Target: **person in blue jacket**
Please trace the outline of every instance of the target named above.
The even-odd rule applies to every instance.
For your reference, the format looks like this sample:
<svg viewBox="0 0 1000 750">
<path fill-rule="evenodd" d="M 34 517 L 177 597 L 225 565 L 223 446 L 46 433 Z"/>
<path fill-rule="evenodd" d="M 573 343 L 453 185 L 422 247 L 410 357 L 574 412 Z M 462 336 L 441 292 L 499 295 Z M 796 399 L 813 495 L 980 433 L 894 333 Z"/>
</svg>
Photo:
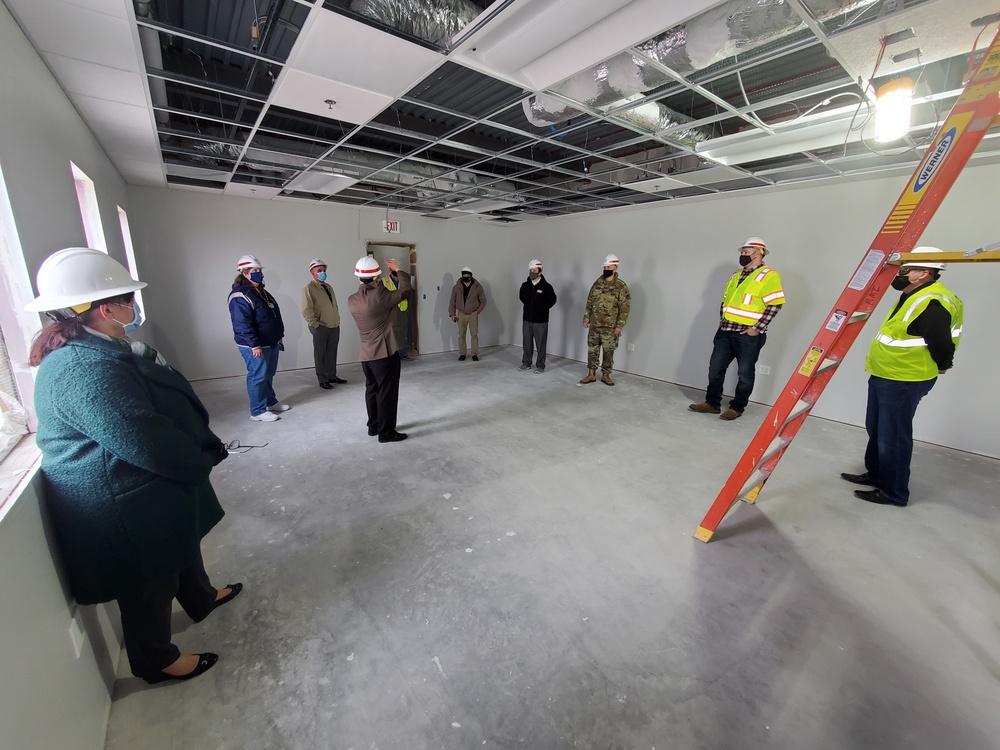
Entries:
<svg viewBox="0 0 1000 750">
<path fill-rule="evenodd" d="M 247 387 L 250 404 L 251 421 L 270 422 L 278 420 L 277 413 L 287 411 L 291 407 L 278 401 L 273 388 L 273 379 L 277 369 L 279 351 L 283 350 L 284 327 L 277 301 L 264 289 L 263 266 L 254 255 L 243 255 L 237 263 L 238 274 L 233 284 L 228 303 L 236 344 L 247 365 Z"/>
<path fill-rule="evenodd" d="M 241 582 L 216 590 L 204 568 L 199 542 L 225 515 L 209 481 L 210 470 L 229 455 L 221 440 L 210 430 L 208 413 L 183 375 L 167 365 L 157 351 L 126 336 L 143 322 L 133 294 L 147 284 L 133 280 L 123 266 L 104 253 L 90 248 L 68 248 L 45 259 L 37 275 L 38 296 L 26 309 L 46 313 L 50 319 L 33 343 L 29 361 L 38 367 L 34 393 L 44 501 L 72 595 L 83 606 L 117 600 L 131 672 L 149 683 L 196 678 L 219 660 L 215 653 L 182 653 L 171 641 L 171 607 L 174 597 L 195 622 L 241 593 Z"/>
</svg>

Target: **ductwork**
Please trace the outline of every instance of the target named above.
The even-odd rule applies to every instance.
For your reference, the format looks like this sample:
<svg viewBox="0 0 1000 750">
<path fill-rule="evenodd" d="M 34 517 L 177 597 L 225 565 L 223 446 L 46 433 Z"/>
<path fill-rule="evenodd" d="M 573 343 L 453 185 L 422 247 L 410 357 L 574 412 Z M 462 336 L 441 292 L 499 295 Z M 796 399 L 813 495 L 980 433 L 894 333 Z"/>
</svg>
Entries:
<svg viewBox="0 0 1000 750">
<path fill-rule="evenodd" d="M 470 23 L 483 11 L 469 0 L 351 0 L 350 11 L 376 21 L 383 25 L 424 40 L 445 49 L 449 49 L 452 37 Z"/>
<path fill-rule="evenodd" d="M 682 75 L 696 72 L 735 55 L 744 53 L 785 37 L 804 27 L 802 20 L 790 5 L 781 0 L 731 0 L 636 46 L 643 54 Z M 672 81 L 669 77 L 643 60 L 628 53 L 623 53 L 589 70 L 576 74 L 555 87 L 553 91 L 594 108 L 604 108 L 621 103 Z M 523 102 L 526 118 L 536 127 L 546 127 L 577 116 L 582 113 L 557 97 L 540 94 Z M 656 131 L 691 121 L 688 117 L 657 104 L 658 112 L 647 106 L 644 112 L 621 113 L 646 129 Z M 819 20 L 824 21 L 871 5 L 879 0 L 807 0 L 806 4 Z M 691 145 L 714 136 L 708 129 L 692 129 L 671 134 L 671 138 Z"/>
</svg>

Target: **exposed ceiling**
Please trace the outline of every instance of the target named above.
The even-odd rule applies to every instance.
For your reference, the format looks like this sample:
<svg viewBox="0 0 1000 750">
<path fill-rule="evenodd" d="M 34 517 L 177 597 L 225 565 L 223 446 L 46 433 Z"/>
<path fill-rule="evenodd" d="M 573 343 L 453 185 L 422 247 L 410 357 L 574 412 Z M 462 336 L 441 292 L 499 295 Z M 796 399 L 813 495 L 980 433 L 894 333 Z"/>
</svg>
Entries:
<svg viewBox="0 0 1000 750">
<path fill-rule="evenodd" d="M 845 180 L 874 173 L 910 173 L 961 90 L 966 72 L 996 31 L 982 22 L 1000 9 L 995 0 L 494 0 L 4 0 L 128 182 L 272 199 L 301 199 L 409 211 L 442 218 L 478 215 L 507 222 L 826 179 Z M 873 88 L 905 72 L 916 81 L 913 127 L 907 137 L 892 145 L 874 143 Z M 1000 129 L 994 125 L 975 158 L 1000 161 Z"/>
</svg>

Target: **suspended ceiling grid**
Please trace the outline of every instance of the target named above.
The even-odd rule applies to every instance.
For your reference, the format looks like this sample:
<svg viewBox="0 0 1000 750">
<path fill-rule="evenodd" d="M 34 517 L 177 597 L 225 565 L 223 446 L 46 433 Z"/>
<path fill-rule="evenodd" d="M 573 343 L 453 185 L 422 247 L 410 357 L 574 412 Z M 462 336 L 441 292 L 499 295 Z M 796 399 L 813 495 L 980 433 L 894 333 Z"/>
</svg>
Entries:
<svg viewBox="0 0 1000 750">
<path fill-rule="evenodd" d="M 129 181 L 247 196 L 319 201 L 415 212 L 446 219 L 474 215 L 506 222 L 826 179 L 912 171 L 941 118 L 957 99 L 979 29 L 969 23 L 996 10 L 985 0 L 746 0 L 661 3 L 656 0 L 324 0 L 4 0 Z M 917 81 L 914 126 L 906 140 L 884 146 L 871 141 L 869 77 L 875 86 L 907 70 Z M 117 38 L 87 39 L 52 27 L 89 21 L 113 19 Z M 996 127 L 976 153 L 979 159 L 1000 159 Z M 888 45 L 875 71 L 883 36 L 910 29 L 914 36 Z M 96 74 L 118 72 L 115 88 Z M 991 41 L 995 26 L 982 33 L 979 50 Z M 420 4 L 433 9 L 424 16 L 411 10 Z M 136 145 L 123 155 L 124 134 Z M 142 82 L 142 101 L 135 96 L 136 79 Z"/>
</svg>

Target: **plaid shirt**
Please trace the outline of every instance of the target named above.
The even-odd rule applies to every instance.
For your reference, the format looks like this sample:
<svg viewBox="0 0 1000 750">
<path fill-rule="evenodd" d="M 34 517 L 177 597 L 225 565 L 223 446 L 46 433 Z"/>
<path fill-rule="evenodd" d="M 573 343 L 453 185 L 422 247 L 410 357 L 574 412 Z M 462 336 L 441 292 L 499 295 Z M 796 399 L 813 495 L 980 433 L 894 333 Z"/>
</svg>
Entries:
<svg viewBox="0 0 1000 750">
<path fill-rule="evenodd" d="M 759 321 L 753 325 L 760 333 L 765 333 L 768 326 L 779 312 L 781 306 L 775 305 L 770 305 L 765 308 Z M 739 332 L 752 327 L 748 325 L 727 320 L 723 316 L 724 303 L 720 305 L 720 323 L 719 330 L 726 332 Z M 738 284 L 742 283 L 750 274 L 759 268 L 759 266 L 751 269 L 744 268 L 741 272 Z"/>
</svg>

